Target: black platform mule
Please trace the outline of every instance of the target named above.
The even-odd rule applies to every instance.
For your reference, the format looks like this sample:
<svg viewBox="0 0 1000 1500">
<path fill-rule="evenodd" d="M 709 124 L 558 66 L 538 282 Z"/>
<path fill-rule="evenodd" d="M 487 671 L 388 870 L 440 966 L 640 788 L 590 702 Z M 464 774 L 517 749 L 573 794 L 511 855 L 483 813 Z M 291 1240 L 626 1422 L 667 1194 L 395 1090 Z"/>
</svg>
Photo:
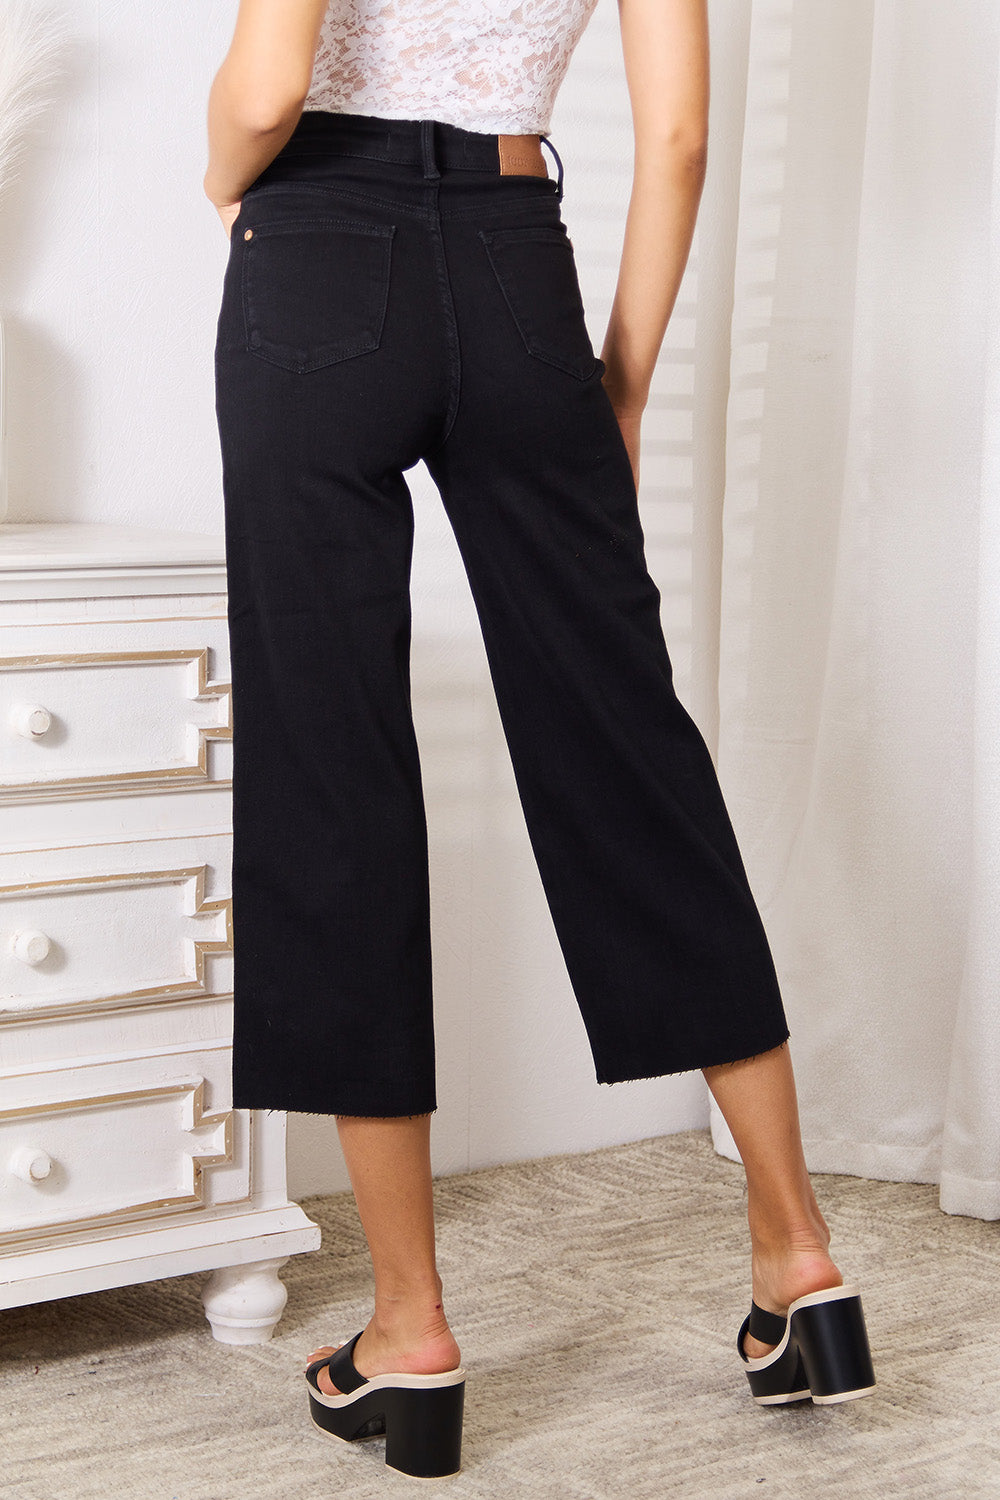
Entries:
<svg viewBox="0 0 1000 1500">
<path fill-rule="evenodd" d="M 780 1404 L 809 1399 L 818 1404 L 832 1404 L 865 1396 L 875 1389 L 875 1377 L 860 1296 L 853 1286 L 840 1286 L 802 1296 L 791 1303 L 786 1317 L 765 1311 L 752 1301 L 751 1310 L 740 1329 L 736 1342 L 754 1400 L 761 1404 Z M 758 1358 L 747 1357 L 743 1344 L 748 1333 L 762 1342 L 777 1344 L 769 1354 Z"/>
<path fill-rule="evenodd" d="M 410 1477 L 442 1478 L 460 1471 L 466 1371 L 461 1367 L 441 1374 L 425 1375 L 394 1373 L 365 1378 L 354 1366 L 352 1355 L 360 1333 L 333 1354 L 311 1362 L 305 1370 L 312 1421 L 322 1432 L 347 1442 L 385 1435 L 385 1463 Z M 331 1397 L 320 1390 L 316 1379 L 320 1369 L 328 1366 L 331 1380 L 341 1394 Z"/>
</svg>

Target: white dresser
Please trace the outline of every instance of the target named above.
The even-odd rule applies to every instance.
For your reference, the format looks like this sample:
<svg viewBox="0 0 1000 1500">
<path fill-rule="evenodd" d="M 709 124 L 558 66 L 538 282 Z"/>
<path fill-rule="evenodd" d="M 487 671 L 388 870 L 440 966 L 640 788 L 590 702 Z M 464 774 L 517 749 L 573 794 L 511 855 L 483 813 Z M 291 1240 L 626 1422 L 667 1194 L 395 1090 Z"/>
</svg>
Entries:
<svg viewBox="0 0 1000 1500">
<path fill-rule="evenodd" d="M 202 1297 L 215 1337 L 231 1344 L 268 1339 L 286 1300 L 277 1272 L 289 1255 L 318 1246 L 320 1230 L 286 1196 L 284 1115 L 232 1110 L 230 1070 L 232 959 L 230 916 L 232 748 L 223 538 L 112 525 L 0 523 L 0 1308 L 179 1274 L 211 1269 Z"/>
</svg>

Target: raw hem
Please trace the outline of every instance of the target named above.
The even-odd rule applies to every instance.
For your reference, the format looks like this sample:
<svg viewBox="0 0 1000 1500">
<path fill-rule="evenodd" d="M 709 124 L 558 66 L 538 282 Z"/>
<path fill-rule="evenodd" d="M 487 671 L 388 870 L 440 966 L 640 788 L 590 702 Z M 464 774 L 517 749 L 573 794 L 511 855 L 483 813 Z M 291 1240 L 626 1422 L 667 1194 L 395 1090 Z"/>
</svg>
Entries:
<svg viewBox="0 0 1000 1500">
<path fill-rule="evenodd" d="M 692 1071 L 699 1071 L 705 1068 L 720 1066 L 753 1060 L 775 1050 L 789 1040 L 790 1034 L 786 1027 L 782 1037 L 777 1041 L 752 1054 L 727 1055 L 725 1057 L 691 1063 L 676 1069 L 665 1069 L 660 1072 L 648 1074 L 626 1073 L 619 1077 L 606 1077 L 597 1072 L 597 1083 L 611 1086 L 620 1083 L 636 1081 L 651 1081 L 657 1078 L 675 1076 Z"/>
<path fill-rule="evenodd" d="M 413 1119 L 437 1113 L 437 1105 L 417 1111 L 384 1111 L 379 1113 L 367 1114 L 350 1110 L 315 1110 L 299 1109 L 292 1105 L 283 1105 L 271 1107 L 260 1104 L 241 1102 L 234 1102 L 233 1108 L 238 1110 L 261 1111 L 268 1114 L 275 1113 L 293 1114 L 307 1118 L 325 1119 L 348 1118 L 375 1119 Z"/>
</svg>

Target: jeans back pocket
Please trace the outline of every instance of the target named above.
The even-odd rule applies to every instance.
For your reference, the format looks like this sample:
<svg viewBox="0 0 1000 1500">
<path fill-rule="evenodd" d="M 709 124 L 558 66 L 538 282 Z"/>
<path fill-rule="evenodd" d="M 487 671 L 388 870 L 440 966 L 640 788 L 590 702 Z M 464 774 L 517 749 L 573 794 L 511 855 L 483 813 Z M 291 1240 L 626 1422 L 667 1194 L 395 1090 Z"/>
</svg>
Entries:
<svg viewBox="0 0 1000 1500">
<path fill-rule="evenodd" d="M 244 231 L 243 304 L 247 351 L 295 373 L 308 372 L 378 349 L 387 307 L 394 226 L 326 217 L 261 223 Z"/>
<path fill-rule="evenodd" d="M 563 225 L 520 225 L 479 231 L 493 270 L 527 352 L 537 358 L 563 370 L 581 380 L 592 376 L 598 364 L 587 327 L 572 244 Z"/>
</svg>

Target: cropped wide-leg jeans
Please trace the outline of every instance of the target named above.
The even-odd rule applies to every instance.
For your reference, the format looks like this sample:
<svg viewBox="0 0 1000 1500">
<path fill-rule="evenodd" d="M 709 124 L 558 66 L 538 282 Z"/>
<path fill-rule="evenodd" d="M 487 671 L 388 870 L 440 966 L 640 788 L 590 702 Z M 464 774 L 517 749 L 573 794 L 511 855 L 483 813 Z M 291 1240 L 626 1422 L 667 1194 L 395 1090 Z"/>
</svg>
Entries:
<svg viewBox="0 0 1000 1500">
<path fill-rule="evenodd" d="M 246 193 L 231 236 L 216 343 L 217 414 L 222 447 L 234 728 L 232 914 L 234 946 L 234 1105 L 374 1117 L 418 1114 L 435 1109 L 428 842 L 410 687 L 412 504 L 405 474 L 422 459 L 439 490 L 467 572 L 533 853 L 602 1083 L 680 1072 L 763 1053 L 789 1036 L 775 969 L 708 748 L 675 692 L 626 448 L 587 329 L 559 179 L 499 172 L 497 137 L 438 122 L 305 112 L 287 144 Z"/>
</svg>

